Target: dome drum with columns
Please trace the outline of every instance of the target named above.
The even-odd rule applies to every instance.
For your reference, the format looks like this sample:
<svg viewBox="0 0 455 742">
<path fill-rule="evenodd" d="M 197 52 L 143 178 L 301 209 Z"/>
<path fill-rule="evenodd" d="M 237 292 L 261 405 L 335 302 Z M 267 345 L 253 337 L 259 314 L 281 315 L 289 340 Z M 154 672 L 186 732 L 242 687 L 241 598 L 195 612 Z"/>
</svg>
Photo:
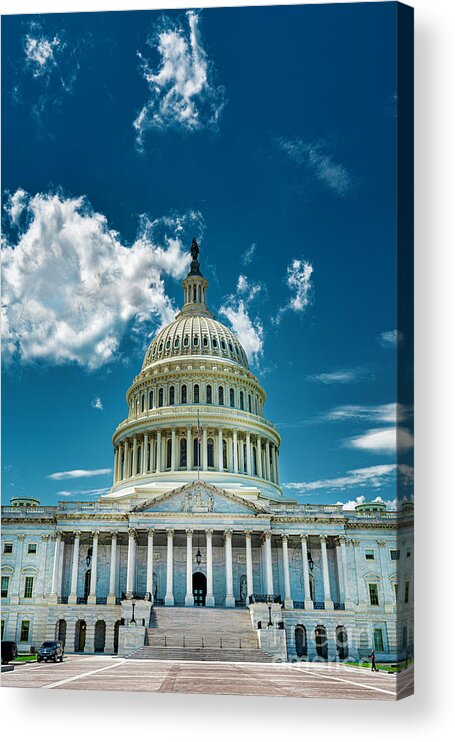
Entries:
<svg viewBox="0 0 455 742">
<path fill-rule="evenodd" d="M 281 497 L 278 457 L 280 437 L 274 425 L 265 418 L 263 412 L 266 396 L 257 378 L 249 369 L 246 353 L 233 333 L 213 317 L 206 304 L 208 283 L 200 271 L 197 242 L 193 241 L 191 270 L 183 282 L 184 303 L 175 320 L 160 331 L 148 348 L 141 371 L 127 393 L 129 415 L 114 432 L 114 481 L 112 490 L 105 499 L 131 498 L 138 487 L 148 487 L 159 495 L 198 476 L 211 483 L 254 499 L 260 496 L 275 500 Z"/>
</svg>

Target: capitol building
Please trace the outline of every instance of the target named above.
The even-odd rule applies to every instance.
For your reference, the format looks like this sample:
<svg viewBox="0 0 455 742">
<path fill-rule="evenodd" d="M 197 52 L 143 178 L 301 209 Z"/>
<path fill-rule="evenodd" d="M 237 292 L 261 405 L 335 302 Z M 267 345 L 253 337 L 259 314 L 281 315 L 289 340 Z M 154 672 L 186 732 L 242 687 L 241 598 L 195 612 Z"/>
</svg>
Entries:
<svg viewBox="0 0 455 742">
<path fill-rule="evenodd" d="M 147 658 L 252 661 L 358 660 L 375 648 L 377 659 L 396 660 L 412 649 L 413 555 L 413 505 L 405 502 L 398 511 L 388 511 L 382 502 L 367 502 L 350 511 L 337 504 L 303 504 L 283 496 L 280 481 L 281 436 L 266 415 L 266 393 L 250 367 L 244 350 L 234 333 L 214 318 L 207 304 L 208 283 L 200 271 L 198 244 L 193 240 L 189 275 L 183 280 L 183 306 L 173 322 L 160 330 L 147 349 L 142 367 L 127 392 L 128 413 L 113 434 L 113 483 L 109 493 L 92 502 L 66 502 L 44 507 L 34 496 L 14 499 L 2 509 L 1 638 L 15 641 L 25 651 L 49 639 L 62 638 L 67 652 L 105 653 Z"/>
</svg>

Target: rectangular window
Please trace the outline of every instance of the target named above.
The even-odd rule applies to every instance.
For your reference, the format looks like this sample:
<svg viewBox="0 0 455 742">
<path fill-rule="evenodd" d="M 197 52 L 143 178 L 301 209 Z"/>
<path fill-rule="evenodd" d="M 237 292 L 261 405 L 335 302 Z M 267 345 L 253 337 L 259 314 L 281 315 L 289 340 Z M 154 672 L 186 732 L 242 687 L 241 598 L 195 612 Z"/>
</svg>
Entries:
<svg viewBox="0 0 455 742">
<path fill-rule="evenodd" d="M 375 651 L 382 652 L 384 651 L 384 647 L 383 632 L 381 628 L 375 628 L 374 631 L 374 645 Z"/>
<path fill-rule="evenodd" d="M 35 543 L 29 543 L 28 546 L 28 554 L 36 554 L 37 552 L 37 544 Z"/>
<path fill-rule="evenodd" d="M 374 549 L 365 549 L 365 559 L 368 560 L 374 560 L 375 558 L 375 553 Z"/>
<path fill-rule="evenodd" d="M 33 586 L 34 578 L 30 576 L 25 577 L 24 598 L 32 598 L 33 594 Z"/>
<path fill-rule="evenodd" d="M 405 584 L 405 595 L 404 602 L 407 603 L 409 602 L 409 593 L 410 585 L 409 581 L 406 581 Z"/>
<path fill-rule="evenodd" d="M 398 601 L 398 583 L 394 583 L 394 586 L 395 600 Z"/>
<path fill-rule="evenodd" d="M 407 558 L 411 557 L 411 549 L 409 549 L 411 548 L 407 549 L 407 555 L 406 553 Z"/>
<path fill-rule="evenodd" d="M 6 554 L 12 554 L 13 550 L 13 544 L 11 543 L 6 543 L 4 544 L 3 553 Z"/>
<path fill-rule="evenodd" d="M 390 559 L 394 561 L 399 560 L 400 556 L 400 550 L 398 549 L 394 549 L 390 550 Z"/>
<path fill-rule="evenodd" d="M 379 604 L 378 589 L 378 585 L 375 583 L 369 583 L 368 587 L 369 589 L 370 604 L 376 606 L 380 605 Z"/>
<path fill-rule="evenodd" d="M 20 642 L 27 642 L 29 638 L 30 622 L 29 620 L 23 620 L 22 622 L 21 620 L 20 635 Z"/>
<path fill-rule="evenodd" d="M 2 575 L 1 580 L 1 597 L 3 598 L 7 598 L 8 596 L 9 580 L 9 576 Z"/>
</svg>

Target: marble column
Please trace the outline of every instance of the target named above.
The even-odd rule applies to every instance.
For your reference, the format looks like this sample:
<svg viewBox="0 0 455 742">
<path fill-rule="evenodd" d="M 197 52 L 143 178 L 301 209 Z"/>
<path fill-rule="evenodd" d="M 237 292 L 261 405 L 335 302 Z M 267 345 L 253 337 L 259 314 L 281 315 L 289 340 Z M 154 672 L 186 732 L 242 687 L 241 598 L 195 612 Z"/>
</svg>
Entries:
<svg viewBox="0 0 455 742">
<path fill-rule="evenodd" d="M 278 486 L 280 481 L 279 474 L 279 463 L 278 448 L 276 445 L 274 448 L 274 454 L 275 474 L 275 481 Z"/>
<path fill-rule="evenodd" d="M 257 436 L 257 456 L 256 454 L 257 462 L 257 476 L 260 478 L 264 477 L 263 476 L 262 465 L 262 449 L 261 440 L 260 436 Z"/>
<path fill-rule="evenodd" d="M 133 441 L 133 451 L 132 472 L 132 476 L 134 476 L 138 474 L 137 459 L 137 436 L 134 436 Z"/>
<path fill-rule="evenodd" d="M 268 440 L 267 439 L 265 448 L 266 452 L 266 480 L 271 481 L 270 457 L 270 444 Z"/>
<path fill-rule="evenodd" d="M 215 607 L 215 601 L 213 591 L 213 554 L 212 543 L 213 529 L 208 529 L 205 531 L 206 535 L 206 557 L 207 563 L 206 567 L 207 587 L 207 591 L 205 603 L 206 607 Z"/>
<path fill-rule="evenodd" d="M 127 599 L 131 599 L 135 591 L 136 565 L 136 531 L 131 528 L 128 531 L 128 547 L 127 570 L 127 574 L 126 595 Z"/>
<path fill-rule="evenodd" d="M 336 561 L 338 580 L 339 603 L 344 604 L 345 602 L 345 578 L 343 568 L 340 544 L 339 540 L 335 547 L 336 557 Z"/>
<path fill-rule="evenodd" d="M 202 470 L 205 471 L 207 470 L 207 429 L 204 427 L 202 430 Z"/>
<path fill-rule="evenodd" d="M 10 603 L 18 604 L 20 600 L 21 580 L 22 572 L 23 548 L 25 539 L 25 534 L 20 533 L 17 537 L 17 552 L 15 562 L 15 570 L 12 581 L 10 597 Z M 57 548 L 57 541 L 56 543 L 56 550 Z M 54 559 L 54 566 L 55 564 L 55 557 Z"/>
<path fill-rule="evenodd" d="M 187 470 L 191 472 L 193 464 L 192 457 L 193 453 L 192 436 L 192 430 L 191 428 L 187 428 Z"/>
<path fill-rule="evenodd" d="M 171 529 L 167 529 L 167 560 L 166 581 L 166 585 L 165 606 L 174 606 L 173 581 L 173 543 L 174 531 Z"/>
<path fill-rule="evenodd" d="M 302 567 L 303 572 L 304 594 L 304 604 L 305 610 L 312 610 L 314 606 L 313 605 L 313 600 L 311 599 L 311 595 L 309 574 L 308 553 L 308 544 L 306 535 L 301 535 Z"/>
<path fill-rule="evenodd" d="M 74 537 L 72 559 L 71 580 L 70 593 L 68 599 L 68 604 L 77 604 L 78 577 L 79 556 L 80 544 L 80 538 L 81 532 L 79 531 L 74 532 Z"/>
<path fill-rule="evenodd" d="M 386 540 L 378 540 L 377 542 L 379 549 L 379 564 L 382 587 L 384 606 L 385 613 L 391 613 L 395 611 L 395 598 L 392 585 L 387 568 L 388 558 L 389 558 L 388 551 L 388 547 L 386 550 Z M 396 548 L 396 544 L 391 544 L 392 548 Z M 379 598 L 381 605 L 381 595 Z"/>
<path fill-rule="evenodd" d="M 176 429 L 172 427 L 171 434 L 171 471 L 175 471 L 176 469 Z"/>
<path fill-rule="evenodd" d="M 156 470 L 156 438 L 157 437 L 152 434 L 150 438 L 150 465 L 149 469 L 153 474 Z"/>
<path fill-rule="evenodd" d="M 129 478 L 130 474 L 129 464 L 130 464 L 129 444 L 129 440 L 125 440 L 124 445 L 124 468 L 123 479 L 125 479 Z"/>
<path fill-rule="evenodd" d="M 110 604 L 115 605 L 116 599 L 116 568 L 117 546 L 117 533 L 112 531 L 111 536 L 111 542 L 110 565 L 109 592 L 107 603 Z"/>
<path fill-rule="evenodd" d="M 55 544 L 53 564 L 51 587 L 51 592 L 49 598 L 51 602 L 57 602 L 57 591 L 59 590 L 58 581 L 59 562 L 60 552 L 61 538 L 62 534 L 59 532 L 57 532 L 55 538 Z"/>
<path fill-rule="evenodd" d="M 239 469 L 238 454 L 238 441 L 237 430 L 233 430 L 233 469 L 234 473 L 238 473 Z"/>
<path fill-rule="evenodd" d="M 42 534 L 41 538 L 44 545 L 44 556 L 41 561 L 42 567 L 40 577 L 40 582 L 39 595 L 44 598 L 46 594 L 46 573 L 48 550 L 48 546 L 50 535 L 48 534 Z"/>
<path fill-rule="evenodd" d="M 247 593 L 246 604 L 248 607 L 250 596 L 254 594 L 253 581 L 253 570 L 252 547 L 252 531 L 245 531 L 246 557 L 246 566 L 247 588 Z"/>
<path fill-rule="evenodd" d="M 97 575 L 98 546 L 99 534 L 98 530 L 93 532 L 92 551 L 91 571 L 90 580 L 90 592 L 88 596 L 87 603 L 92 604 L 96 604 Z"/>
<path fill-rule="evenodd" d="M 222 472 L 224 468 L 223 465 L 223 429 L 219 427 L 218 432 L 218 470 Z"/>
<path fill-rule="evenodd" d="M 117 482 L 117 478 L 118 460 L 119 454 L 118 447 L 114 447 L 114 457 L 113 478 L 113 484 L 114 486 Z"/>
<path fill-rule="evenodd" d="M 251 445 L 251 439 L 250 434 L 248 431 L 246 434 L 246 443 L 247 465 L 247 474 L 250 475 L 252 474 Z"/>
<path fill-rule="evenodd" d="M 274 453 L 274 444 L 272 443 L 270 447 L 271 461 L 271 480 L 272 482 L 276 482 L 275 458 Z"/>
<path fill-rule="evenodd" d="M 194 607 L 193 584 L 193 562 L 192 555 L 193 551 L 192 546 L 192 537 L 193 533 L 192 529 L 186 529 L 186 585 L 185 606 Z"/>
<path fill-rule="evenodd" d="M 156 459 L 156 473 L 160 473 L 161 471 L 162 442 L 162 435 L 161 430 L 157 430 L 157 436 Z"/>
<path fill-rule="evenodd" d="M 245 470 L 245 453 L 243 441 L 241 438 L 239 442 L 240 446 L 240 454 L 239 458 L 240 472 L 243 474 Z"/>
<path fill-rule="evenodd" d="M 321 535 L 320 538 L 322 559 L 323 575 L 324 593 L 324 597 L 325 609 L 328 610 L 333 609 L 333 602 L 331 598 L 330 585 L 328 562 L 327 549 L 327 535 Z"/>
<path fill-rule="evenodd" d="M 153 581 L 154 559 L 154 538 L 155 532 L 153 528 L 149 528 L 147 534 L 147 556 L 146 579 L 146 591 L 150 596 L 151 601 L 153 605 Z"/>
<path fill-rule="evenodd" d="M 285 598 L 284 603 L 285 609 L 293 609 L 293 602 L 291 593 L 290 580 L 289 564 L 288 545 L 288 537 L 285 533 L 282 536 L 282 551 L 283 561 L 284 583 Z"/>
<path fill-rule="evenodd" d="M 225 605 L 227 608 L 231 607 L 235 607 L 235 600 L 233 592 L 233 576 L 232 553 L 232 530 L 228 530 L 224 532 L 225 542 L 225 558 L 226 580 L 226 592 Z"/>
<path fill-rule="evenodd" d="M 148 473 L 149 469 L 149 448 L 148 435 L 149 434 L 145 433 L 143 438 L 142 453 L 142 474 Z"/>
<path fill-rule="evenodd" d="M 264 534 L 265 551 L 266 565 L 266 590 L 268 595 L 274 595 L 273 576 L 272 551 L 271 548 L 271 535 L 272 535 L 270 531 L 265 531 Z"/>
</svg>

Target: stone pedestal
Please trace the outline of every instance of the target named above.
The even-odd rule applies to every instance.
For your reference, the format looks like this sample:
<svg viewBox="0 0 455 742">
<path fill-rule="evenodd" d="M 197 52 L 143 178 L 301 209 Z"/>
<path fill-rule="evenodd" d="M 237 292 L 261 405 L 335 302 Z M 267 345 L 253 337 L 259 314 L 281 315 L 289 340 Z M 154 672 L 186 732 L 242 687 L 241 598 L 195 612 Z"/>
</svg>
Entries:
<svg viewBox="0 0 455 742">
<path fill-rule="evenodd" d="M 116 603 L 116 596 L 111 594 L 107 596 L 107 605 L 115 605 Z"/>
<path fill-rule="evenodd" d="M 123 656 L 127 655 L 138 649 L 140 649 L 144 646 L 146 629 L 141 626 L 119 626 L 119 638 L 118 655 Z"/>
<path fill-rule="evenodd" d="M 271 653 L 275 661 L 287 661 L 287 657 L 286 634 L 284 629 L 278 629 L 273 627 L 257 630 L 258 638 L 259 648 L 265 652 Z"/>
</svg>

